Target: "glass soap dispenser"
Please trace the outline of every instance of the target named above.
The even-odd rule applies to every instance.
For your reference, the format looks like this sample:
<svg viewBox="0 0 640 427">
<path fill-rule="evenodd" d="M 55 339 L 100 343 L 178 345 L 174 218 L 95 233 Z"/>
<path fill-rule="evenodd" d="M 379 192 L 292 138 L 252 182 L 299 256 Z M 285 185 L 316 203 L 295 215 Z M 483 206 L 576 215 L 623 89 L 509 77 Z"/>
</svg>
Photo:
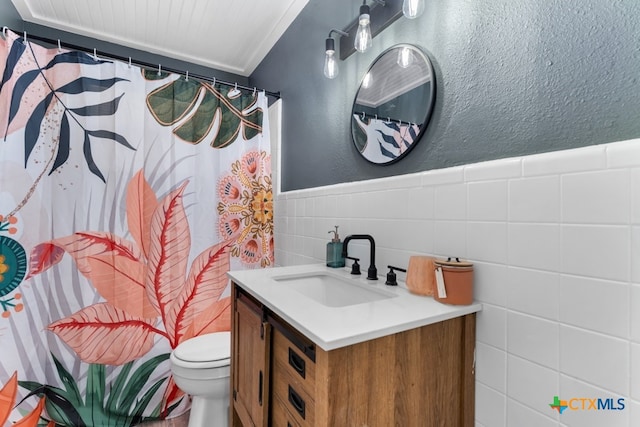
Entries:
<svg viewBox="0 0 640 427">
<path fill-rule="evenodd" d="M 334 236 L 331 241 L 327 243 L 326 250 L 326 266 L 334 268 L 340 268 L 345 266 L 345 260 L 343 256 L 342 257 L 343 242 L 340 240 L 338 232 L 338 226 L 335 226 L 335 231 L 330 231 L 327 233 L 334 233 Z"/>
</svg>

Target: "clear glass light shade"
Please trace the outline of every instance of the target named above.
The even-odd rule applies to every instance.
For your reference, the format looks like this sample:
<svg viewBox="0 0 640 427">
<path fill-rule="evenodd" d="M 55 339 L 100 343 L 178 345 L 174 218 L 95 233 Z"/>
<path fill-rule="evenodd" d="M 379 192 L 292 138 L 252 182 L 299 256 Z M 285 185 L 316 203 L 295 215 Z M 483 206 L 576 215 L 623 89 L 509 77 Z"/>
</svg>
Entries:
<svg viewBox="0 0 640 427">
<path fill-rule="evenodd" d="M 355 49 L 360 52 L 364 52 L 372 46 L 372 38 L 370 26 L 370 16 L 367 14 L 361 14 L 359 18 L 359 25 L 356 34 L 354 44 Z"/>
<path fill-rule="evenodd" d="M 397 62 L 399 66 L 403 68 L 407 68 L 414 62 L 414 58 L 413 54 L 409 48 L 405 47 L 403 47 L 398 51 Z"/>
<path fill-rule="evenodd" d="M 335 56 L 335 50 L 327 50 L 326 52 L 324 66 L 324 74 L 326 78 L 333 79 L 338 75 L 339 71 L 337 60 Z"/>
<path fill-rule="evenodd" d="M 424 11 L 424 0 L 404 0 L 403 3 L 403 8 L 402 8 L 404 16 L 410 19 L 414 19 L 422 15 Z"/>
</svg>

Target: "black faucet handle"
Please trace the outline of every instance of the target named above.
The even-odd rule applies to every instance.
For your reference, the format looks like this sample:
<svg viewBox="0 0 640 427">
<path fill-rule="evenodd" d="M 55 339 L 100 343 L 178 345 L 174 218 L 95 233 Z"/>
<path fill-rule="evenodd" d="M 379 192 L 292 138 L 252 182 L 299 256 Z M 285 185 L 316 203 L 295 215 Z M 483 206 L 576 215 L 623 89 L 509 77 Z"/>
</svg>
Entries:
<svg viewBox="0 0 640 427">
<path fill-rule="evenodd" d="M 351 274 L 354 275 L 359 275 L 361 274 L 360 267 L 359 262 L 358 264 L 359 258 L 352 257 L 348 257 L 348 255 L 346 258 L 354 261 L 353 265 L 352 263 L 352 267 Z"/>
<path fill-rule="evenodd" d="M 395 273 L 395 270 L 399 271 L 406 272 L 406 269 L 401 268 L 388 265 L 389 270 L 390 269 L 388 273 L 387 274 L 387 279 L 385 283 L 385 285 L 392 286 L 397 286 L 397 277 Z"/>
</svg>

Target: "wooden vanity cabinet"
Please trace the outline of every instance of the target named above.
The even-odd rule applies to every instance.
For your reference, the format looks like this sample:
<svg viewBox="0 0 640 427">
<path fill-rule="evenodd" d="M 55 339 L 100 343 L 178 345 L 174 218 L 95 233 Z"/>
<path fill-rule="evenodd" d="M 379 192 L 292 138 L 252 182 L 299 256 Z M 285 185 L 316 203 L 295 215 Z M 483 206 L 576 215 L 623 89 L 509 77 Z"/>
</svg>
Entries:
<svg viewBox="0 0 640 427">
<path fill-rule="evenodd" d="M 249 339 L 241 316 L 234 321 L 232 332 L 234 347 L 231 364 L 233 384 L 237 383 L 235 378 L 249 378 L 244 369 L 261 369 L 270 375 L 261 385 L 267 384 L 268 398 L 263 401 L 260 423 L 244 415 L 248 402 L 233 398 L 231 404 L 233 426 L 317 427 L 356 426 L 379 427 L 399 426 L 408 427 L 470 427 L 474 425 L 474 389 L 475 313 L 329 351 L 322 350 L 264 306 L 261 321 L 269 325 L 269 341 L 262 347 L 267 349 L 257 368 L 245 365 L 242 352 L 255 345 L 244 342 Z M 240 289 L 233 301 L 234 314 L 241 308 L 244 294 Z M 240 341 L 243 345 L 237 350 Z"/>
<path fill-rule="evenodd" d="M 255 300 L 247 294 L 238 292 L 238 288 L 234 287 L 233 291 L 232 353 L 230 386 L 231 384 L 231 410 L 230 417 L 232 425 L 253 426 L 268 426 L 270 347 L 270 325 L 263 316 L 263 307 Z"/>
</svg>

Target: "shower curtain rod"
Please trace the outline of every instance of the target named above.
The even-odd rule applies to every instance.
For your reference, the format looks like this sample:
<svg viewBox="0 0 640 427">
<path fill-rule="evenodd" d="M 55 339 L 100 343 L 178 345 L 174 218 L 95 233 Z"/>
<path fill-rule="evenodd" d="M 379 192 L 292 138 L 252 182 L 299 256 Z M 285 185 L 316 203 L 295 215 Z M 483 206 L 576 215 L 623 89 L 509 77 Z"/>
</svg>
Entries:
<svg viewBox="0 0 640 427">
<path fill-rule="evenodd" d="M 21 32 L 12 29 L 8 29 L 17 34 L 25 34 L 27 39 L 32 39 L 60 47 L 81 51 L 95 56 L 99 56 L 135 65 L 149 69 L 156 69 L 176 74 L 182 75 L 188 78 L 191 77 L 202 81 L 219 83 L 219 84 L 249 91 L 257 90 L 263 92 L 267 95 L 277 99 L 281 97 L 280 92 L 273 92 L 246 86 L 233 82 L 229 82 L 215 78 L 190 73 L 187 71 L 179 70 L 168 67 L 164 67 L 160 64 L 152 64 L 144 61 L 134 60 L 130 57 L 126 57 L 101 51 L 94 49 L 92 50 L 85 47 L 63 42 L 58 39 L 52 39 L 40 36 L 34 35 L 25 31 Z M 3 27 L 3 36 L 5 31 L 8 27 Z"/>
</svg>

